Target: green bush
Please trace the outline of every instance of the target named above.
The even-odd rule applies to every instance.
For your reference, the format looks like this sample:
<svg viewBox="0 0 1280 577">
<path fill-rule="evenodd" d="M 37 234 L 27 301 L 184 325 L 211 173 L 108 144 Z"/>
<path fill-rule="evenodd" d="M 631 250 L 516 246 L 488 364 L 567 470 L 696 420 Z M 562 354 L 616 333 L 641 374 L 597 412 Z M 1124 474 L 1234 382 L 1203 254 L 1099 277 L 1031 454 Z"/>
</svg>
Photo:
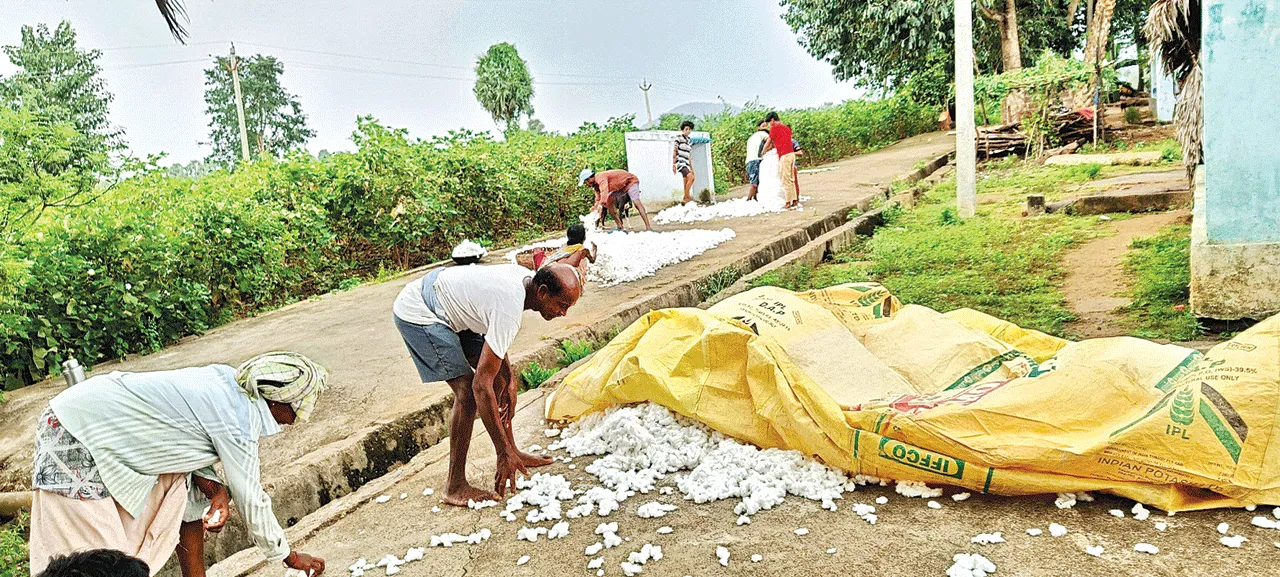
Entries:
<svg viewBox="0 0 1280 577">
<path fill-rule="evenodd" d="M 539 362 L 533 362 L 522 371 L 521 376 L 525 386 L 524 390 L 535 389 L 539 387 L 552 377 L 558 370 L 553 367 L 543 367 Z"/>
<path fill-rule="evenodd" d="M 571 339 L 560 342 L 560 357 L 557 363 L 563 367 L 567 367 L 595 352 L 600 347 L 597 343 L 587 340 L 573 340 Z"/>
<path fill-rule="evenodd" d="M 18 517 L 7 524 L 0 526 L 0 577 L 25 577 L 29 575 L 27 537 L 29 519 L 25 513 L 21 513 Z"/>
<path fill-rule="evenodd" d="M 1174 224 L 1165 227 L 1155 236 L 1133 240 L 1125 260 L 1125 267 L 1131 278 L 1131 302 L 1125 309 L 1126 315 L 1137 336 L 1148 338 L 1164 338 L 1177 341 L 1192 340 L 1203 336 L 1203 329 L 1189 308 L 1190 258 L 1190 225 Z"/>
<path fill-rule="evenodd" d="M 387 127 L 370 117 L 359 118 L 352 138 L 357 150 L 316 158 L 304 153 L 240 164 L 234 171 L 212 170 L 193 178 L 173 175 L 152 163 L 87 205 L 50 211 L 17 243 L 0 247 L 0 389 L 12 389 L 42 380 L 72 355 L 88 366 L 108 359 L 152 352 L 182 337 L 261 311 L 443 258 L 460 241 L 473 238 L 492 245 L 510 244 L 563 227 L 588 210 L 593 197 L 576 183 L 581 168 L 626 167 L 624 133 L 635 129 L 632 115 L 584 125 L 568 135 L 514 130 L 501 143 L 482 133 L 459 131 L 426 140 L 411 139 L 406 130 Z M 828 162 L 933 128 L 936 110 L 901 96 L 875 101 L 853 101 L 821 108 L 781 112 L 805 148 L 805 164 Z M 765 109 L 750 105 L 745 112 L 719 114 L 701 122 L 714 135 L 713 153 L 718 187 L 725 191 L 744 180 L 745 143 Z"/>
</svg>

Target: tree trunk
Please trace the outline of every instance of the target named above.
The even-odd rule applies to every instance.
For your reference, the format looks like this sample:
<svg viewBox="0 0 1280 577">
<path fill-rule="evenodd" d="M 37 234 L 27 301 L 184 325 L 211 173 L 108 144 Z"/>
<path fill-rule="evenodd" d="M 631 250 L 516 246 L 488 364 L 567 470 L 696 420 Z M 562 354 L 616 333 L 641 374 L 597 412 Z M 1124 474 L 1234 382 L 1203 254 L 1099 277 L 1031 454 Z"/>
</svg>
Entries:
<svg viewBox="0 0 1280 577">
<path fill-rule="evenodd" d="M 1022 68 L 1018 30 L 1016 0 L 1005 0 L 1005 10 L 1003 16 L 999 21 L 1001 36 L 1002 59 L 1005 73 Z"/>
<path fill-rule="evenodd" d="M 1080 0 L 1069 0 L 1067 10 L 1067 21 L 1066 19 L 1067 28 L 1069 29 L 1073 26 L 1075 17 L 1079 7 Z"/>
<path fill-rule="evenodd" d="M 1085 63 L 1092 64 L 1102 60 L 1106 53 L 1106 49 L 1109 39 L 1112 18 L 1116 4 L 1116 0 L 1096 0 L 1093 18 L 1087 34 L 1085 53 Z"/>
</svg>

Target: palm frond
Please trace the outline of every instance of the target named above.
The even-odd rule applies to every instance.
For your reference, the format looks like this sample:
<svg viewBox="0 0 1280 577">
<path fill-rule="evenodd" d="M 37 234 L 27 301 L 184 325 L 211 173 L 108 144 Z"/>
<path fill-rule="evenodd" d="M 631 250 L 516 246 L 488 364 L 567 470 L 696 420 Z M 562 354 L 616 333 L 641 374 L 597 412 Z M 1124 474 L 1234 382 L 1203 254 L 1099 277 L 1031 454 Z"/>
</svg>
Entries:
<svg viewBox="0 0 1280 577">
<path fill-rule="evenodd" d="M 176 40 L 184 44 L 188 34 L 184 26 L 183 22 L 189 22 L 185 9 L 180 0 L 156 0 L 156 4 L 162 15 L 169 30 Z"/>
</svg>

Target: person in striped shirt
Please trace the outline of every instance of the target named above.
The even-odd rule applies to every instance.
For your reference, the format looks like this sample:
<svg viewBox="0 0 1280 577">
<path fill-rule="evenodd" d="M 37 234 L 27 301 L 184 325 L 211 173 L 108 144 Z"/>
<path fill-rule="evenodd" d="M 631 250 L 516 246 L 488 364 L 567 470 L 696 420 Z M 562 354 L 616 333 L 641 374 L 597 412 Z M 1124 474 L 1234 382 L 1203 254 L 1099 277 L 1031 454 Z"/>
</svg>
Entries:
<svg viewBox="0 0 1280 577">
<path fill-rule="evenodd" d="M 690 135 L 694 127 L 693 122 L 685 120 L 680 124 L 680 134 L 676 136 L 673 153 L 673 174 L 679 174 L 683 180 L 684 191 L 682 203 L 688 203 L 692 201 L 691 194 L 691 188 L 694 182 L 695 178 L 691 160 L 692 154 L 692 140 Z"/>
<path fill-rule="evenodd" d="M 256 544 L 269 561 L 316 575 L 324 572 L 325 560 L 291 549 L 260 480 L 259 440 L 280 433 L 281 426 L 307 420 L 326 385 L 327 371 L 304 356 L 284 351 L 255 356 L 239 366 L 215 365 L 154 372 L 116 372 L 95 376 L 56 395 L 37 421 L 29 552 L 32 575 L 40 573 L 58 556 L 89 549 L 113 549 L 144 561 L 154 576 L 177 549 L 183 577 L 204 577 L 203 533 L 220 531 L 228 518 L 230 501 L 234 500 Z M 225 480 L 212 469 L 215 463 L 221 463 Z"/>
</svg>

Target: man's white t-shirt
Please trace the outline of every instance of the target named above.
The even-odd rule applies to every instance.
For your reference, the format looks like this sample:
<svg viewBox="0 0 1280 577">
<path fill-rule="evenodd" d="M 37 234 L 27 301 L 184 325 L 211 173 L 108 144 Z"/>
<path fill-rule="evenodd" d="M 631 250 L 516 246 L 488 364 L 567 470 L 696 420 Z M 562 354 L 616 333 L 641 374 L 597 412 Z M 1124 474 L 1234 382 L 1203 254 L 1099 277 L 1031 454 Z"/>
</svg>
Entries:
<svg viewBox="0 0 1280 577">
<path fill-rule="evenodd" d="M 760 152 L 761 146 L 768 134 L 766 131 L 756 130 L 749 138 L 746 145 L 747 149 L 746 158 L 746 162 L 750 162 L 761 159 Z"/>
<path fill-rule="evenodd" d="M 410 282 L 402 290 L 393 307 L 394 314 L 403 321 L 416 325 L 447 324 L 456 332 L 466 330 L 485 335 L 485 341 L 497 357 L 504 358 L 521 325 L 526 291 L 524 281 L 535 273 L 515 263 L 502 265 L 449 267 L 439 273 L 434 286 L 435 295 L 448 322 L 437 317 L 427 306 L 422 297 L 422 277 Z"/>
</svg>

